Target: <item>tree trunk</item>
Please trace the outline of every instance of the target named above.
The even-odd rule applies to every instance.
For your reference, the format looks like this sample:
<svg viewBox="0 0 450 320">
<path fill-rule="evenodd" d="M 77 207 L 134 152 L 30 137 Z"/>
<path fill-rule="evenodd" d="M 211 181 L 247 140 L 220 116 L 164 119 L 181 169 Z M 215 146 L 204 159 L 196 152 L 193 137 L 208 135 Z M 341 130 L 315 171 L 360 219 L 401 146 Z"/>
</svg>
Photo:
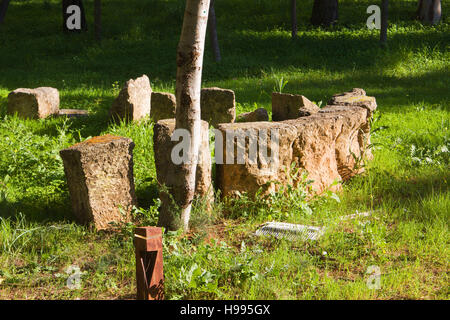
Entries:
<svg viewBox="0 0 450 320">
<path fill-rule="evenodd" d="M 0 26 L 3 23 L 10 0 L 2 0 L 2 2 L 0 4 Z"/>
<path fill-rule="evenodd" d="M 82 0 L 62 0 L 62 4 L 63 24 L 63 31 L 66 32 L 78 32 L 85 31 L 87 30 L 87 26 L 85 12 Z M 67 19 L 73 15 L 73 13 L 67 13 L 67 8 L 72 5 L 76 5 L 80 8 L 81 18 L 80 16 L 81 24 L 81 28 L 79 29 L 69 29 L 67 25 Z"/>
<path fill-rule="evenodd" d="M 173 166 L 177 179 L 168 191 L 170 192 L 180 213 L 180 223 L 186 232 L 188 230 L 191 210 L 191 206 L 195 190 L 197 160 L 200 148 L 201 120 L 200 100 L 202 71 L 204 48 L 210 0 L 187 0 L 186 5 L 180 41 L 178 45 L 177 52 L 176 100 L 177 104 L 175 130 L 184 129 L 188 131 L 190 135 L 189 147 L 186 151 L 188 161 Z M 158 224 L 172 230 L 181 226 L 176 223 L 178 214 L 169 208 L 175 208 L 167 196 L 161 198 L 162 206 Z"/>
<path fill-rule="evenodd" d="M 296 4 L 296 0 L 291 0 L 291 22 L 292 30 L 291 35 L 292 33 L 292 38 L 295 39 L 297 35 L 297 19 Z"/>
<path fill-rule="evenodd" d="M 334 24 L 338 19 L 338 0 L 315 0 L 314 2 L 312 15 L 311 18 L 311 24 L 318 26 L 329 26 Z"/>
<path fill-rule="evenodd" d="M 381 21 L 380 40 L 381 44 L 386 44 L 387 40 L 388 19 L 388 9 L 389 1 L 387 0 L 382 0 L 381 13 Z"/>
<path fill-rule="evenodd" d="M 98 42 L 101 42 L 102 34 L 101 36 L 102 31 L 101 24 L 101 0 L 95 0 L 94 5 L 94 23 L 95 33 L 95 37 Z"/>
<path fill-rule="evenodd" d="M 215 12 L 214 3 L 215 0 L 210 0 L 209 14 L 208 23 L 209 33 L 211 45 L 214 54 L 215 60 L 216 62 L 220 62 L 221 58 L 220 48 L 219 45 L 217 33 L 217 25 Z"/>
<path fill-rule="evenodd" d="M 441 18 L 441 0 L 419 0 L 417 12 L 417 15 L 418 19 L 424 23 L 428 24 L 432 24 L 434 25 L 438 24 Z"/>
</svg>

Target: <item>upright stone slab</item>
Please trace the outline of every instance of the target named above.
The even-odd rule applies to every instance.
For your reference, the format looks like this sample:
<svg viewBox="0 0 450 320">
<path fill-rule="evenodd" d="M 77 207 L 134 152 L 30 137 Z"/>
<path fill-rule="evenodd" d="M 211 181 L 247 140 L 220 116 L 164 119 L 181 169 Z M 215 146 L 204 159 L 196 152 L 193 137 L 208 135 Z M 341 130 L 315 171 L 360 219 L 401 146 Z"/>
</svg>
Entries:
<svg viewBox="0 0 450 320">
<path fill-rule="evenodd" d="M 272 121 L 280 121 L 299 118 L 300 117 L 308 116 L 312 114 L 317 113 L 320 109 L 319 107 L 305 97 L 301 95 L 288 94 L 282 93 L 278 93 L 274 92 L 272 95 Z"/>
<path fill-rule="evenodd" d="M 162 92 L 152 92 L 151 99 L 151 119 L 155 122 L 165 119 L 171 119 L 175 117 L 176 105 L 176 98 L 174 94 Z"/>
<path fill-rule="evenodd" d="M 214 87 L 212 88 L 205 88 L 201 90 L 201 119 L 207 121 L 211 125 L 216 128 L 218 124 L 223 123 L 233 123 L 236 117 L 235 98 L 235 93 L 231 90 Z"/>
<path fill-rule="evenodd" d="M 133 121 L 140 120 L 150 115 L 151 105 L 151 97 L 152 91 L 149 78 L 145 75 L 134 80 L 130 78 L 120 92 L 117 98 L 115 99 L 109 112 L 111 117 L 116 120 L 120 120 Z"/>
<path fill-rule="evenodd" d="M 7 113 L 12 115 L 16 113 L 22 118 L 41 119 L 58 113 L 60 100 L 58 90 L 50 87 L 40 87 L 34 89 L 24 88 L 20 88 L 13 91 L 8 95 L 8 100 Z"/>
<path fill-rule="evenodd" d="M 110 135 L 105 135 L 92 138 L 60 151 L 60 155 L 63 160 L 65 173 L 68 185 L 73 211 L 78 221 L 85 224 L 92 222 L 98 230 L 110 228 L 110 222 L 126 222 L 131 220 L 130 212 L 136 201 L 133 173 L 133 153 L 134 144 L 132 139 Z"/>
</svg>

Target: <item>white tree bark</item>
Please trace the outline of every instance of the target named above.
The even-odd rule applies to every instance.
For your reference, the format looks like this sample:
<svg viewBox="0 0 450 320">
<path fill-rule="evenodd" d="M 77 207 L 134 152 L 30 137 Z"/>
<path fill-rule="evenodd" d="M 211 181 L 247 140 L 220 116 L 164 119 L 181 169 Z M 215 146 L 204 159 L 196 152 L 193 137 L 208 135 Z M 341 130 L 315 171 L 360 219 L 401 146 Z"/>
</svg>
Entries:
<svg viewBox="0 0 450 320">
<path fill-rule="evenodd" d="M 188 130 L 191 136 L 187 162 L 177 167 L 180 180 L 180 184 L 173 189 L 174 197 L 181 210 L 181 222 L 185 231 L 189 229 L 189 224 L 192 201 L 194 196 L 195 186 L 196 169 L 200 145 L 201 125 L 201 120 L 200 99 L 203 59 L 210 0 L 187 0 L 186 5 L 181 36 L 177 51 L 177 63 L 176 96 L 177 103 L 176 114 L 176 129 L 184 129 Z"/>
</svg>

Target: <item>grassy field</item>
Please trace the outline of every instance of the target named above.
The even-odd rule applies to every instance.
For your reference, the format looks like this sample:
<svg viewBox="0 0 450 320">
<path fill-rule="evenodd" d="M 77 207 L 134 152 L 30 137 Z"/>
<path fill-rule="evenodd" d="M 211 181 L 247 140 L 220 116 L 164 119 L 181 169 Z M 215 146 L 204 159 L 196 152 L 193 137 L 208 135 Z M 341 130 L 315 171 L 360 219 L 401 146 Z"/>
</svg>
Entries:
<svg viewBox="0 0 450 320">
<path fill-rule="evenodd" d="M 252 201 L 245 197 L 230 203 L 216 202 L 212 216 L 207 214 L 199 202 L 195 207 L 191 234 L 169 233 L 164 238 L 164 261 L 167 299 L 449 299 L 449 222 L 450 204 L 449 181 L 450 26 L 448 21 L 449 3 L 443 2 L 444 19 L 437 27 L 424 26 L 413 20 L 416 0 L 392 1 L 387 49 L 379 47 L 377 31 L 368 31 L 366 8 L 375 1 L 340 0 L 340 23 L 331 29 L 312 28 L 308 23 L 313 0 L 303 1 L 298 10 L 299 38 L 292 42 L 289 29 L 289 1 L 261 0 L 216 0 L 216 10 L 223 61 L 217 64 L 207 43 L 204 66 L 203 87 L 214 86 L 232 89 L 236 94 L 238 113 L 264 107 L 270 112 L 270 95 L 280 80 L 287 81 L 284 92 L 302 94 L 323 106 L 333 94 L 357 87 L 363 88 L 379 102 L 374 127 L 388 127 L 373 133 L 375 159 L 366 165 L 366 173 L 345 184 L 338 197 L 324 197 L 306 202 L 302 190 L 291 190 L 267 200 Z M 181 1 L 171 0 L 104 0 L 103 15 L 104 40 L 100 46 L 93 39 L 93 0 L 86 3 L 89 30 L 86 34 L 62 35 L 59 1 L 12 1 L 0 33 L 0 299 L 134 299 L 136 290 L 132 224 L 122 225 L 119 232 L 96 232 L 73 221 L 59 150 L 92 136 L 111 133 L 132 138 L 136 145 L 134 152 L 135 180 L 139 206 L 135 211 L 136 225 L 156 225 L 158 205 L 152 142 L 153 123 L 115 125 L 108 122 L 107 111 L 125 80 L 145 74 L 149 75 L 154 91 L 174 91 L 176 68 L 175 59 L 184 8 Z M 91 115 L 88 119 L 70 119 L 22 120 L 6 115 L 7 94 L 17 87 L 53 86 L 60 90 L 62 108 L 88 109 Z M 327 227 L 324 236 L 317 241 L 295 242 L 252 236 L 258 225 L 271 219 Z M 82 272 L 80 289 L 67 289 L 67 267 L 77 265 Z M 367 287 L 369 266 L 379 266 L 381 273 L 380 290 Z M 338 217 L 358 212 L 374 211 L 369 217 L 345 221 Z"/>
</svg>

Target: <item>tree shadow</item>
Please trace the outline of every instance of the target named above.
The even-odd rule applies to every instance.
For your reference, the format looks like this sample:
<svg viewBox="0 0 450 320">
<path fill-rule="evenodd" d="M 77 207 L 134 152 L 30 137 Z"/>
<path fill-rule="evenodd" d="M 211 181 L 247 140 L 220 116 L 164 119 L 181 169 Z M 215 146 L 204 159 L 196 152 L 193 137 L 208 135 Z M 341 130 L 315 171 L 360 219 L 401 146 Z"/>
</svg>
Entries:
<svg viewBox="0 0 450 320">
<path fill-rule="evenodd" d="M 21 86 L 35 86 L 44 82 L 57 87 L 64 80 L 72 89 L 81 83 L 89 83 L 91 87 L 98 88 L 146 73 L 153 80 L 173 82 L 176 74 L 176 48 L 182 21 L 183 5 L 176 1 L 131 1 L 133 5 L 125 5 L 120 1 L 108 1 L 104 6 L 104 41 L 100 47 L 89 34 L 65 36 L 55 25 L 54 17 L 60 14 L 60 6 L 52 3 L 52 11 L 40 20 L 36 29 L 24 29 L 21 19 L 36 25 L 34 12 L 42 12 L 40 5 L 34 3 L 21 6 L 22 11 L 15 9 L 15 19 L 7 20 L 8 29 L 0 38 L 5 44 L 5 49 L 0 54 L 1 59 L 9 62 L 0 78 L 0 83 L 9 88 Z M 335 28 L 312 34 L 308 23 L 300 23 L 299 41 L 292 41 L 289 34 L 288 1 L 282 5 L 263 0 L 250 6 L 242 1 L 218 2 L 219 38 L 224 60 L 219 64 L 215 63 L 207 44 L 204 71 L 204 78 L 211 82 L 231 79 L 245 75 L 254 76 L 271 67 L 279 71 L 287 71 L 293 67 L 303 72 L 313 70 L 327 70 L 331 72 L 343 72 L 374 67 L 387 68 L 404 59 L 405 53 L 402 46 L 412 50 L 419 47 L 430 46 L 444 52 L 447 35 L 433 27 L 422 27 L 420 32 L 413 31 L 389 36 L 390 50 L 380 50 L 378 42 L 378 31 L 361 32 L 361 25 L 367 17 L 365 10 L 372 2 L 368 0 L 355 4 L 351 1 L 344 1 L 341 5 L 342 24 Z M 416 5 L 407 1 L 393 5 L 392 12 L 393 22 L 401 21 L 411 23 L 410 17 L 404 17 L 404 7 L 410 15 Z M 16 36 L 22 32 L 26 35 L 34 35 L 31 39 L 24 37 L 20 43 L 15 42 Z M 302 7 L 298 12 L 302 16 L 310 11 Z M 308 9 L 313 4 L 311 0 L 304 5 Z M 165 21 L 177 21 L 172 24 L 162 23 Z M 88 11 L 93 4 L 87 3 Z M 348 25 L 351 30 L 344 32 Z M 351 28 L 357 31 L 352 35 Z M 93 19 L 88 14 L 88 21 Z M 355 15 L 356 10 L 362 14 Z"/>
<path fill-rule="evenodd" d="M 403 221 L 434 222 L 438 214 L 443 214 L 439 218 L 444 220 L 448 219 L 448 212 L 439 212 L 440 208 L 435 205 L 438 197 L 448 194 L 449 190 L 450 172 L 442 169 L 438 170 L 433 170 L 431 174 L 427 172 L 418 173 L 408 178 L 402 177 L 395 177 L 389 172 L 380 170 L 372 173 L 377 175 L 375 183 L 377 187 L 373 189 L 374 207 L 383 210 L 386 206 L 391 209 L 403 209 L 396 212 L 396 221 Z M 359 183 L 368 177 L 362 176 L 355 177 L 347 184 Z M 432 210 L 427 209 L 425 203 L 428 201 L 433 201 L 433 206 Z M 368 198 L 364 200 L 369 208 L 371 205 L 371 199 Z M 361 203 L 361 198 L 356 202 Z M 393 214 L 393 212 L 387 212 L 387 214 Z"/>
<path fill-rule="evenodd" d="M 25 195 L 13 202 L 5 200 L 0 201 L 0 216 L 4 218 L 15 218 L 20 214 L 24 214 L 28 222 L 48 223 L 63 222 L 76 222 L 75 216 L 71 213 L 71 207 L 68 192 L 65 192 L 57 195 L 51 198 L 46 198 L 35 196 L 37 195 L 31 196 Z"/>
</svg>

